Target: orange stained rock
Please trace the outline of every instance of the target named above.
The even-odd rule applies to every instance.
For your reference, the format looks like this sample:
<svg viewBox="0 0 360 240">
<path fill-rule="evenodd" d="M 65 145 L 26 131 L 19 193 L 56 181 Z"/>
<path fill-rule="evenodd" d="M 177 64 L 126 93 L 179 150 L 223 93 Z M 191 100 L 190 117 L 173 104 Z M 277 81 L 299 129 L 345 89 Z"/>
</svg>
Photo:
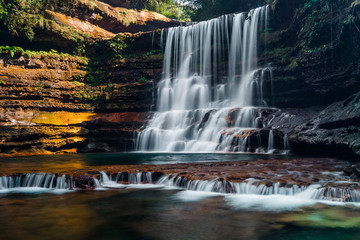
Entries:
<svg viewBox="0 0 360 240">
<path fill-rule="evenodd" d="M 84 75 L 84 71 L 72 69 L 67 70 L 53 69 L 31 69 L 25 68 L 21 66 L 10 66 L 6 67 L 0 67 L 0 76 L 2 77 L 29 80 L 48 79 L 54 81 L 58 80 L 59 81 L 67 80 L 71 80 L 74 75 Z M 7 84 L 4 80 L 1 84 L 5 85 Z"/>
<path fill-rule="evenodd" d="M 233 120 L 232 118 L 232 114 L 240 109 L 238 108 L 235 108 L 231 109 L 228 113 L 228 114 L 225 119 L 228 124 L 231 124 Z"/>
<path fill-rule="evenodd" d="M 140 113 L 136 112 L 123 112 L 121 113 L 110 113 L 96 114 L 96 117 L 95 115 L 94 120 L 98 120 L 105 122 L 117 123 L 124 122 L 143 122 L 145 119 L 147 115 L 147 113 L 141 112 Z"/>
<path fill-rule="evenodd" d="M 157 21 L 170 22 L 170 19 L 158 13 L 149 11 L 139 11 L 118 7 L 113 7 L 103 2 L 95 0 L 78 0 L 83 4 L 87 6 L 91 9 L 96 9 L 101 11 L 102 13 L 114 18 L 118 20 L 120 23 L 135 24 L 143 25 L 148 21 L 152 21 L 156 20 Z"/>
<path fill-rule="evenodd" d="M 135 122 L 144 122 L 148 114 L 145 112 L 132 112 L 110 113 L 103 113 L 81 112 L 67 112 L 63 111 L 51 112 L 46 112 L 27 110 L 28 111 L 21 110 L 11 111 L 7 112 L 0 109 L 0 125 L 6 126 L 15 125 L 19 126 L 26 125 L 26 126 L 33 125 L 52 125 L 59 126 L 74 125 L 88 122 L 99 123 L 112 123 Z M 80 129 L 70 129 L 72 133 L 77 133 Z M 1 123 L 2 120 L 5 123 Z"/>
<path fill-rule="evenodd" d="M 238 137 L 245 138 L 247 137 L 250 136 L 253 131 L 254 130 L 246 130 L 242 131 L 240 136 Z"/>
<path fill-rule="evenodd" d="M 41 112 L 36 114 L 34 118 L 32 120 L 33 123 L 38 124 L 60 125 L 64 125 L 77 124 L 89 121 L 90 121 L 97 115 L 94 113 L 83 113 L 63 112 Z"/>
<path fill-rule="evenodd" d="M 89 34 L 91 38 L 107 38 L 115 35 L 112 33 L 88 22 L 80 20 L 79 19 L 70 17 L 60 13 L 55 12 L 48 10 L 46 10 L 48 13 L 55 17 L 55 19 L 58 23 L 69 26 L 81 32 Z"/>
</svg>

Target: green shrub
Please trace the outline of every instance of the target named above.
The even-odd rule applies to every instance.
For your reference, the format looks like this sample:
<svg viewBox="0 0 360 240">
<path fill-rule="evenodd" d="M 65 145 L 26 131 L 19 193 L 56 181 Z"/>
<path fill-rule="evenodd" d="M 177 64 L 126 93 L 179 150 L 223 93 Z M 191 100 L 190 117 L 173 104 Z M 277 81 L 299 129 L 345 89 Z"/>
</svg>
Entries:
<svg viewBox="0 0 360 240">
<path fill-rule="evenodd" d="M 0 46 L 0 53 L 3 54 L 10 54 L 12 58 L 16 54 L 21 55 L 25 52 L 21 47 L 13 46 L 9 47 L 11 46 Z"/>
<path fill-rule="evenodd" d="M 31 41 L 34 39 L 35 34 L 34 30 L 38 28 L 43 29 L 49 27 L 48 22 L 51 20 L 46 18 L 46 10 L 48 9 L 53 10 L 61 7 L 62 11 L 73 8 L 78 4 L 78 0 L 0 0 L 0 21 L 9 31 L 13 35 L 18 36 L 23 35 Z"/>
<path fill-rule="evenodd" d="M 121 35 L 117 35 L 109 41 L 109 44 L 110 48 L 112 51 L 113 56 L 117 58 L 123 58 L 122 53 L 123 55 L 124 50 L 127 48 L 127 44 L 125 42 L 125 37 Z"/>
<path fill-rule="evenodd" d="M 138 81 L 140 83 L 146 83 L 149 81 L 145 78 L 147 77 L 142 76 Z"/>
</svg>

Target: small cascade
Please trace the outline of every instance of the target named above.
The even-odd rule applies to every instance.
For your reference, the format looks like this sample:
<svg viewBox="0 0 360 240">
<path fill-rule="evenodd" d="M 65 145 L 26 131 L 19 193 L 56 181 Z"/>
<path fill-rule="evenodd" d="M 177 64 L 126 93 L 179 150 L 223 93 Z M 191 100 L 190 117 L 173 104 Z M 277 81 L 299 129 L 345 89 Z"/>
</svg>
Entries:
<svg viewBox="0 0 360 240">
<path fill-rule="evenodd" d="M 212 180 L 212 181 L 189 180 L 175 175 L 165 175 L 156 184 L 172 187 L 178 187 L 186 190 L 195 191 L 226 193 L 234 194 L 271 195 L 279 195 L 294 196 L 305 199 L 334 201 L 341 202 L 360 202 L 360 191 L 347 188 L 324 187 L 319 184 L 315 184 L 308 186 L 301 186 L 293 185 L 289 187 L 284 186 L 280 183 L 275 183 L 271 185 L 259 184 L 254 180 L 249 179 L 247 182 L 238 183 L 234 183 L 227 181 Z"/>
<path fill-rule="evenodd" d="M 190 180 L 184 177 L 180 177 L 176 175 L 164 175 L 160 173 L 145 172 L 132 173 L 122 172 L 109 175 L 104 172 L 100 172 L 99 178 L 95 178 L 90 182 L 88 177 L 85 181 L 88 189 L 92 189 L 95 185 L 96 190 L 103 190 L 115 188 L 157 188 L 174 189 L 204 192 L 237 195 L 273 195 L 292 196 L 301 199 L 342 202 L 360 202 L 360 191 L 353 188 L 355 184 L 345 185 L 342 183 L 341 187 L 336 187 L 329 182 L 325 182 L 314 184 L 307 186 L 299 186 L 295 184 L 285 184 L 278 182 L 273 183 L 269 182 L 264 182 L 254 179 L 248 179 L 242 182 L 235 183 L 230 181 L 214 179 L 215 180 Z M 6 176 L 0 177 L 0 193 L 12 191 L 19 192 L 31 190 L 37 191 L 52 190 L 50 191 L 85 189 L 80 186 L 84 183 L 84 178 L 74 179 L 65 175 L 59 176 L 52 174 L 39 173 L 37 174 L 25 174 L 14 176 Z"/>
<path fill-rule="evenodd" d="M 286 154 L 287 154 L 291 151 L 289 142 L 288 138 L 288 134 L 285 134 L 283 138 L 283 150 L 284 148 L 283 153 Z"/>
<path fill-rule="evenodd" d="M 151 50 L 155 49 L 154 48 L 154 44 L 155 34 L 157 32 L 153 31 L 151 34 Z"/>
<path fill-rule="evenodd" d="M 24 174 L 16 176 L 6 176 L 0 177 L 0 190 L 6 190 L 26 188 L 35 188 L 54 189 L 58 189 L 66 190 L 73 189 L 75 185 L 74 184 L 71 178 L 67 177 L 66 175 L 58 176 L 54 174 L 39 173 L 35 174 Z"/>
<path fill-rule="evenodd" d="M 147 184 L 152 184 L 153 182 L 153 173 L 151 172 L 139 172 L 135 174 L 131 173 L 124 172 L 120 172 L 116 174 L 108 175 L 105 172 L 101 171 L 100 174 L 100 179 L 94 178 L 95 187 L 96 189 L 111 188 L 117 188 L 126 187 L 126 185 Z"/>
<path fill-rule="evenodd" d="M 125 188 L 132 185 L 138 185 L 145 188 L 149 185 L 153 187 L 160 188 L 181 189 L 191 191 L 207 192 L 237 195 L 273 195 L 294 196 L 298 198 L 312 200 L 321 200 L 341 202 L 360 202 L 360 191 L 352 189 L 348 187 L 339 188 L 318 184 L 314 184 L 309 186 L 287 185 L 278 182 L 265 184 L 253 179 L 249 179 L 243 182 L 235 183 L 229 181 L 211 180 L 189 180 L 186 178 L 173 175 L 154 176 L 154 173 L 148 172 L 142 172 L 131 174 L 125 172 L 114 174 L 109 176 L 105 173 L 101 172 L 100 180 L 95 180 L 96 188 L 100 189 L 107 188 Z"/>
<path fill-rule="evenodd" d="M 268 145 L 268 153 L 270 153 L 274 152 L 275 148 L 274 141 L 274 134 L 272 128 L 269 132 Z"/>
<path fill-rule="evenodd" d="M 189 152 L 256 152 L 267 153 L 267 140 L 263 139 L 264 132 L 259 133 L 259 129 L 264 128 L 262 113 L 278 110 L 268 107 L 265 96 L 269 97 L 269 89 L 265 89 L 265 82 L 272 79 L 272 69 L 268 66 L 258 67 L 258 52 L 264 44 L 261 40 L 260 34 L 266 35 L 270 11 L 269 5 L 254 9 L 247 13 L 225 15 L 218 18 L 190 25 L 166 29 L 161 32 L 160 43 L 164 51 L 163 76 L 157 87 L 158 91 L 158 98 L 157 111 L 144 130 L 138 134 L 136 147 L 138 151 Z M 258 139 L 254 140 L 255 134 Z"/>
</svg>

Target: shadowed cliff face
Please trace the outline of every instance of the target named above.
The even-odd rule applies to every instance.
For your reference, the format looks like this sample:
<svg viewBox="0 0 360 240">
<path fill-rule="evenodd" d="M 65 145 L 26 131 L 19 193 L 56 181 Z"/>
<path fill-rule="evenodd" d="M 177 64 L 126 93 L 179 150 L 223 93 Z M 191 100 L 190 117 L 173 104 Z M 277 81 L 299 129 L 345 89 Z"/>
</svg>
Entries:
<svg viewBox="0 0 360 240">
<path fill-rule="evenodd" d="M 360 48 L 360 7 L 357 1 L 306 1 L 302 0 L 296 1 L 286 1 L 278 0 L 273 5 L 272 29 L 268 34 L 268 46 L 264 53 L 264 61 L 270 61 L 274 69 L 274 95 L 272 100 L 274 105 L 283 108 L 306 108 L 302 110 L 285 110 L 290 117 L 286 119 L 276 117 L 272 123 L 273 127 L 289 134 L 293 151 L 300 153 L 307 153 L 355 158 L 360 155 L 359 146 L 358 120 L 360 116 L 358 109 L 358 93 L 360 89 L 360 51 L 356 50 Z"/>
<path fill-rule="evenodd" d="M 272 21 L 267 38 L 267 46 L 264 52 L 262 61 L 271 63 L 274 68 L 274 91 L 275 95 L 273 99 L 274 105 L 280 107 L 299 107 L 326 106 L 337 100 L 342 100 L 359 91 L 360 87 L 360 55 L 359 51 L 354 51 L 360 47 L 360 20 L 358 16 L 359 8 L 350 1 L 307 1 L 303 0 L 293 1 L 279 1 L 274 2 Z"/>
</svg>

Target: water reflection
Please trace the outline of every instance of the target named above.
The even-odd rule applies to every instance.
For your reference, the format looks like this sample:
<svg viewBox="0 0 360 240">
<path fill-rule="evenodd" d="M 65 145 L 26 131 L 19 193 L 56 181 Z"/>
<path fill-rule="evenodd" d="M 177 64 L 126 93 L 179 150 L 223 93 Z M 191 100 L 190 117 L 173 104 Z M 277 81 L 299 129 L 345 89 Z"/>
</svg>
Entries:
<svg viewBox="0 0 360 240">
<path fill-rule="evenodd" d="M 0 173 L 6 174 L 10 169 L 12 173 L 14 172 L 23 172 L 24 168 L 28 170 L 27 172 L 37 172 L 41 171 L 46 172 L 69 172 L 89 166 L 122 165 L 149 164 L 171 164 L 180 163 L 203 162 L 214 162 L 235 161 L 264 159 L 286 159 L 290 156 L 278 155 L 241 154 L 182 154 L 160 153 L 112 153 L 110 154 L 89 154 L 67 155 L 43 156 L 22 157 L 16 158 L 6 158 L 0 159 Z"/>
<path fill-rule="evenodd" d="M 216 196 L 193 202 L 177 200 L 173 197 L 179 191 L 168 191 L 125 189 L 118 189 L 104 192 L 88 191 L 56 195 L 47 194 L 35 195 L 9 195 L 5 198 L 0 198 L 0 223 L 1 239 L 71 239 L 75 240 L 90 239 L 328 239 L 357 239 L 360 229 L 359 221 L 360 213 L 359 209 L 316 206 L 296 211 L 281 213 L 246 210 L 237 210 L 227 205 L 223 198 Z"/>
</svg>

